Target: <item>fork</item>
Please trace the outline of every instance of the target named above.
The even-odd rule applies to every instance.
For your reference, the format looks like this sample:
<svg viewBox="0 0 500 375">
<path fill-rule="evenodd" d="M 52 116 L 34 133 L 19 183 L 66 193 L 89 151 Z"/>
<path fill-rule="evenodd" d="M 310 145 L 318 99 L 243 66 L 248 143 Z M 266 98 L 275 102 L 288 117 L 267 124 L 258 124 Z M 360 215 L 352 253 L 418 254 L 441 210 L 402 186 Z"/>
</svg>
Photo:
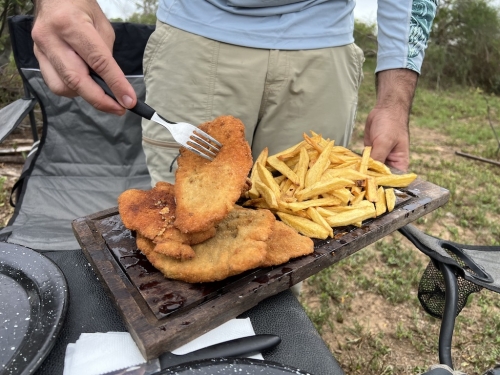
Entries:
<svg viewBox="0 0 500 375">
<path fill-rule="evenodd" d="M 176 142 L 200 156 L 211 161 L 216 157 L 222 144 L 205 132 L 191 124 L 183 122 L 172 122 L 159 115 L 154 109 L 142 101 L 137 100 L 137 104 L 128 110 L 146 119 L 153 121 L 169 130 Z M 115 96 L 103 79 L 94 72 L 90 71 L 90 75 L 93 79 L 104 91 L 110 97 L 117 101 Z"/>
</svg>

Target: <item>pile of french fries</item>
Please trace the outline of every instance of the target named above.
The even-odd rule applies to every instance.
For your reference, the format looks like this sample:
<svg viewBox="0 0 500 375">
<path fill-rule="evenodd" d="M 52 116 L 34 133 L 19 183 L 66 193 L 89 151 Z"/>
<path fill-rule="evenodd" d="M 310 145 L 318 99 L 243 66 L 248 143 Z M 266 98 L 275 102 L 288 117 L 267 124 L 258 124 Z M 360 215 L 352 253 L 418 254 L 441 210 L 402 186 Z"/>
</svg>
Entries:
<svg viewBox="0 0 500 375">
<path fill-rule="evenodd" d="M 314 238 L 324 239 L 335 236 L 333 228 L 351 225 L 360 226 L 364 220 L 377 217 L 394 209 L 396 202 L 395 188 L 408 186 L 417 176 L 412 173 L 399 175 L 393 174 L 387 166 L 370 157 L 371 147 L 365 147 L 361 156 L 342 146 L 335 146 L 333 140 L 325 139 L 320 135 L 311 131 L 311 136 L 303 134 L 304 140 L 288 149 L 269 157 L 267 148 L 263 150 L 256 160 L 251 172 L 252 188 L 246 192 L 244 206 L 270 209 L 284 222 L 302 234 Z"/>
</svg>

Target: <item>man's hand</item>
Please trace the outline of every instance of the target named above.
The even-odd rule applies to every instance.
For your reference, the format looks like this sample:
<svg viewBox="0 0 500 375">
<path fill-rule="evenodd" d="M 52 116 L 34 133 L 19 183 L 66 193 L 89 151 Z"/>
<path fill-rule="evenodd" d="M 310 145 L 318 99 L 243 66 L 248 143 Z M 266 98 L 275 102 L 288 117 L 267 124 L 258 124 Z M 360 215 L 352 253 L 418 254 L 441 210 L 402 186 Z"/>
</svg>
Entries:
<svg viewBox="0 0 500 375">
<path fill-rule="evenodd" d="M 366 146 L 372 146 L 371 157 L 399 170 L 407 171 L 409 164 L 409 132 L 408 125 L 410 112 L 418 77 L 417 73 L 411 70 L 405 69 L 395 69 L 391 70 L 382 71 L 377 74 L 377 102 L 375 108 L 370 112 L 365 125 L 364 142 Z"/>
<path fill-rule="evenodd" d="M 69 97 L 80 96 L 96 108 L 103 111 L 121 115 L 125 112 L 125 108 L 132 108 L 136 102 L 136 94 L 113 57 L 112 51 L 115 35 L 112 27 L 95 0 L 36 0 L 36 17 L 32 32 L 32 37 L 35 43 L 34 52 L 39 62 L 42 74 L 47 85 L 56 94 Z M 105 94 L 89 75 L 89 67 L 104 79 L 117 98 L 121 105 Z"/>
</svg>

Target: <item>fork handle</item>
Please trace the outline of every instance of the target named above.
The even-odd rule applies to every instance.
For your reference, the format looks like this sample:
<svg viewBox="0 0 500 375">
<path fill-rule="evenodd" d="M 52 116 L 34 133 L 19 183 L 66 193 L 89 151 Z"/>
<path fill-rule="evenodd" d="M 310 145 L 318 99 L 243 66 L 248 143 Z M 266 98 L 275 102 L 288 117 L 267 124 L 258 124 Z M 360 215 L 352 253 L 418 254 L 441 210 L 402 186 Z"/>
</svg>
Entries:
<svg viewBox="0 0 500 375">
<path fill-rule="evenodd" d="M 151 119 L 156 111 L 145 103 L 139 100 L 138 99 L 136 105 L 128 110 L 146 119 L 152 120 Z M 90 70 L 89 74 L 98 85 L 103 89 L 106 94 L 118 102 L 115 96 L 109 87 L 102 78 L 98 75 L 94 71 Z"/>
</svg>

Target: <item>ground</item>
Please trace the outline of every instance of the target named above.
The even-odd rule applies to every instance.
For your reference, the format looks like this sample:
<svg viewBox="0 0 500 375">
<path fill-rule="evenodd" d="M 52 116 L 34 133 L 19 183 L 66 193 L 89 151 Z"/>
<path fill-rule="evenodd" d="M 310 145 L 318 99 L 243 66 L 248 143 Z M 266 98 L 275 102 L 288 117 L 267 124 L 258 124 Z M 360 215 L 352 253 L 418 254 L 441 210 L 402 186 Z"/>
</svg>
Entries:
<svg viewBox="0 0 500 375">
<path fill-rule="evenodd" d="M 29 128 L 23 127 L 22 129 L 11 134 L 5 141 L 0 144 L 0 228 L 6 225 L 8 220 L 12 214 L 14 209 L 9 205 L 10 192 L 14 184 L 18 179 L 21 173 L 24 160 L 23 153 L 13 152 L 6 153 L 20 148 L 19 147 L 32 144 L 31 132 Z"/>
</svg>

